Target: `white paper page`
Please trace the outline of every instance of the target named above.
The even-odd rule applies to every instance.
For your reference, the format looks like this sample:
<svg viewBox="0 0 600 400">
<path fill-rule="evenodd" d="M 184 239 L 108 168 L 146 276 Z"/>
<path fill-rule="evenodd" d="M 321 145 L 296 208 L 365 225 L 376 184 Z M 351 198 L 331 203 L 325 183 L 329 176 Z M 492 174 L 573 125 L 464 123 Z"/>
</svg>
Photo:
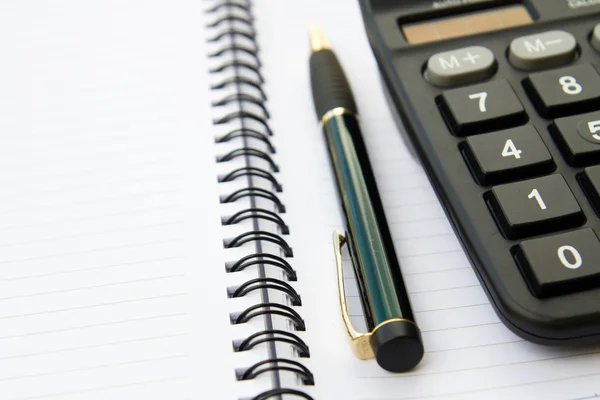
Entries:
<svg viewBox="0 0 600 400">
<path fill-rule="evenodd" d="M 232 398 L 235 383 L 222 244 L 220 227 L 205 43 L 204 3 L 195 0 L 157 1 L 34 1 L 4 2 L 0 7 L 0 219 L 0 396 L 5 400 L 43 399 L 176 399 Z"/>
<path fill-rule="evenodd" d="M 311 349 L 311 358 L 305 362 L 315 374 L 315 388 L 302 388 L 317 398 L 337 398 L 364 400 L 431 398 L 456 399 L 503 399 L 507 398 L 582 399 L 600 397 L 600 347 L 552 348 L 528 343 L 506 329 L 496 316 L 476 278 L 420 166 L 407 150 L 393 121 L 383 95 L 375 61 L 369 48 L 357 2 L 348 0 L 273 3 L 257 0 L 257 14 L 262 16 L 259 27 L 273 114 L 272 125 L 284 138 L 279 150 L 288 200 L 295 211 L 289 223 L 295 230 L 295 247 L 299 290 L 305 300 L 302 313 L 307 325 L 306 340 Z M 352 84 L 362 119 L 362 126 L 399 256 L 416 319 L 422 331 L 426 352 L 423 362 L 412 372 L 394 375 L 381 370 L 374 361 L 358 361 L 351 354 L 340 314 L 331 237 L 332 231 L 343 227 L 324 141 L 313 111 L 308 68 L 309 46 L 308 23 L 320 24 L 340 59 Z M 351 305 L 353 314 L 360 314 L 358 299 L 354 298 Z"/>
</svg>

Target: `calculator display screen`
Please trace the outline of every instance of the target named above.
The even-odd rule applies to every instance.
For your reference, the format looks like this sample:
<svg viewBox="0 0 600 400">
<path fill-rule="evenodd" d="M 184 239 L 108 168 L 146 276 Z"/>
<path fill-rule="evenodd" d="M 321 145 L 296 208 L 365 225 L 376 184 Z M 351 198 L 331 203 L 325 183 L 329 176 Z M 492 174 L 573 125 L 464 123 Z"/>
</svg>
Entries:
<svg viewBox="0 0 600 400">
<path fill-rule="evenodd" d="M 408 43 L 413 44 L 427 43 L 447 39 L 461 37 L 485 32 L 494 31 L 517 26 L 530 24 L 534 21 L 525 6 L 521 5 L 508 6 L 491 9 L 418 22 L 407 23 L 402 25 L 402 31 Z"/>
</svg>

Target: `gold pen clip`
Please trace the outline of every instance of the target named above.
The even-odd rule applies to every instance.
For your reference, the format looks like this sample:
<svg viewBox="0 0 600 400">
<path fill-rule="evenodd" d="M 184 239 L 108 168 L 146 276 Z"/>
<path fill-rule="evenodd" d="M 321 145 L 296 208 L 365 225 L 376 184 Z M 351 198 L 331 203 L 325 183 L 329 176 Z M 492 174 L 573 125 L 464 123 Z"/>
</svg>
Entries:
<svg viewBox="0 0 600 400">
<path fill-rule="evenodd" d="M 333 234 L 333 239 L 335 258 L 337 268 L 338 280 L 339 299 L 341 308 L 342 317 L 349 335 L 351 347 L 353 352 L 356 357 L 362 360 L 370 359 L 374 357 L 374 351 L 370 342 L 371 333 L 360 333 L 356 331 L 352 325 L 348 312 L 345 294 L 345 290 L 342 261 L 342 248 L 347 242 L 347 238 L 338 231 L 336 230 Z"/>
</svg>

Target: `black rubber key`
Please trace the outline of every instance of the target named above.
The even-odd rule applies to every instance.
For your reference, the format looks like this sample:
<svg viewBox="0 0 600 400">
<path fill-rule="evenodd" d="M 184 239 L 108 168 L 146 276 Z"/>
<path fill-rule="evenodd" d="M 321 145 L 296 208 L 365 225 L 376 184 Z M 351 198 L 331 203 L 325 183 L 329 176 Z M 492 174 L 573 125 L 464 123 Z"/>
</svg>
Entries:
<svg viewBox="0 0 600 400">
<path fill-rule="evenodd" d="M 555 166 L 550 153 L 535 128 L 531 125 L 524 126 L 488 134 L 473 136 L 466 139 L 465 156 L 470 167 L 479 184 L 484 185 L 495 184 L 518 180 L 544 174 L 553 171 Z"/>
<path fill-rule="evenodd" d="M 523 107 L 512 88 L 506 80 L 500 80 L 446 91 L 441 96 L 440 107 L 454 134 L 462 136 L 516 126 L 527 122 L 527 116 Z"/>
<path fill-rule="evenodd" d="M 600 242 L 592 229 L 580 230 L 522 242 L 516 257 L 519 265 L 534 295 L 538 297 L 546 297 L 579 291 L 600 286 L 600 263 L 596 260 L 600 259 Z"/>
<path fill-rule="evenodd" d="M 581 166 L 600 163 L 600 112 L 592 112 L 592 113 L 557 119 L 554 124 L 550 127 L 550 131 L 566 160 L 571 166 Z"/>
<path fill-rule="evenodd" d="M 580 225 L 584 220 L 582 210 L 563 177 L 558 174 L 550 176 L 496 186 L 492 189 L 488 200 L 493 214 L 504 235 L 510 239 L 514 239 L 561 230 Z"/>
<path fill-rule="evenodd" d="M 592 204 L 598 215 L 600 215 L 600 166 L 587 167 L 581 175 L 581 182 L 585 193 Z"/>
<path fill-rule="evenodd" d="M 543 117 L 552 118 L 580 113 L 600 109 L 600 75 L 591 64 L 587 63 L 550 71 L 531 74 L 524 84 L 538 111 Z"/>
</svg>

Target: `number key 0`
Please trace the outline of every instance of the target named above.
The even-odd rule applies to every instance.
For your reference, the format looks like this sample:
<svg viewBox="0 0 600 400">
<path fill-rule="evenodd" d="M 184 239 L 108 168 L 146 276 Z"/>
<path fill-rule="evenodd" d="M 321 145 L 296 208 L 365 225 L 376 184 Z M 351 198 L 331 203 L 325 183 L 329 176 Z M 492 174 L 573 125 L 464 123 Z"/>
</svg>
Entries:
<svg viewBox="0 0 600 400">
<path fill-rule="evenodd" d="M 516 257 L 519 265 L 534 294 L 538 297 L 545 297 L 559 295 L 565 293 L 583 290 L 600 285 L 600 265 L 597 260 L 600 256 L 600 242 L 592 229 L 584 229 L 577 231 L 536 239 L 524 241 L 519 247 Z"/>
<path fill-rule="evenodd" d="M 564 229 L 579 225 L 584 221 L 582 210 L 563 177 L 558 174 L 539 178 L 497 186 L 492 189 L 488 199 L 491 210 L 503 233 L 508 239 L 515 239 Z"/>
</svg>

